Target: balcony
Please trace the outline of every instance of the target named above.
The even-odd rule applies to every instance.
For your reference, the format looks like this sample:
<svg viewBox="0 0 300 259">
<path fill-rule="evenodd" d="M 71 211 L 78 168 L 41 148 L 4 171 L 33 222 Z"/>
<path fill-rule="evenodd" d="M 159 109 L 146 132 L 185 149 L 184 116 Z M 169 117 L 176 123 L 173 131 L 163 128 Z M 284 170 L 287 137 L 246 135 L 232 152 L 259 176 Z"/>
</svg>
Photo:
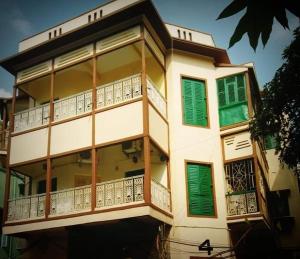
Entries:
<svg viewBox="0 0 300 259">
<path fill-rule="evenodd" d="M 227 193 L 226 197 L 227 205 L 227 214 L 229 217 L 234 216 L 243 216 L 251 214 L 254 214 L 259 212 L 256 188 L 254 168 L 253 161 L 252 159 L 247 159 L 225 164 L 225 171 L 227 186 Z"/>
<path fill-rule="evenodd" d="M 141 79 L 141 75 L 137 74 L 103 85 L 96 87 L 96 109 L 99 110 L 118 104 L 133 100 L 142 96 Z M 74 117 L 92 111 L 92 90 L 88 90 L 59 100 L 54 101 L 54 122 L 65 119 Z M 15 121 L 14 126 L 14 132 L 19 132 L 49 124 L 49 115 L 50 105 L 46 104 L 40 106 L 34 107 L 14 114 Z M 147 95 L 149 99 L 155 107 L 161 114 L 166 119 L 166 101 L 153 82 L 148 76 L 147 78 Z"/>
<path fill-rule="evenodd" d="M 96 187 L 96 210 L 114 208 L 126 205 L 144 204 L 144 181 L 143 176 L 137 176 L 135 177 L 131 177 L 98 183 Z M 83 186 L 82 187 L 72 188 L 50 193 L 50 213 L 49 217 L 52 217 L 91 211 L 91 195 L 92 189 L 91 185 Z M 33 195 L 9 200 L 8 218 L 7 223 L 45 218 L 45 194 L 41 194 L 39 195 Z M 170 194 L 168 189 L 154 180 L 151 180 L 151 189 L 152 193 L 151 198 L 152 203 L 159 208 L 171 214 L 170 203 Z"/>
<path fill-rule="evenodd" d="M 52 158 L 50 164 L 43 160 L 28 164 L 23 164 L 12 168 L 10 175 L 10 196 L 8 202 L 8 216 L 5 224 L 17 224 L 26 226 L 26 224 L 36 220 L 40 221 L 59 220 L 66 217 L 70 219 L 70 223 L 64 225 L 72 224 L 74 217 L 95 217 L 95 222 L 99 222 L 99 217 L 103 217 L 102 221 L 110 220 L 110 217 L 101 216 L 108 212 L 127 218 L 133 215 L 139 216 L 139 208 L 147 216 L 153 219 L 167 222 L 171 220 L 171 195 L 168 186 L 169 181 L 167 161 L 167 155 L 155 144 L 150 141 L 149 156 L 145 160 L 145 144 L 142 138 L 132 140 L 97 148 L 93 151 L 88 149 Z M 88 223 L 89 219 L 79 219 L 80 224 Z M 150 170 L 146 171 L 146 161 L 150 161 Z M 47 224 L 39 225 L 38 230 L 48 226 Z M 127 214 L 123 211 L 132 209 L 132 213 Z M 46 177 L 50 170 L 49 178 Z M 48 187 L 49 193 L 45 192 Z M 94 184 L 91 178 L 95 179 Z M 47 179 L 52 179 L 48 183 Z"/>
</svg>

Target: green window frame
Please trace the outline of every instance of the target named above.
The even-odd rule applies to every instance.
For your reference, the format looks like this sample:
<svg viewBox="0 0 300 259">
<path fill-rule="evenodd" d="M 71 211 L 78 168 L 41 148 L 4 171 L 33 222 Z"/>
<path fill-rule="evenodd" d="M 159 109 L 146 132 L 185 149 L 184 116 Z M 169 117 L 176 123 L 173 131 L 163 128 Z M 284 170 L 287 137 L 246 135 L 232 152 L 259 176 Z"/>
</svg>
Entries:
<svg viewBox="0 0 300 259">
<path fill-rule="evenodd" d="M 211 165 L 192 163 L 187 163 L 187 182 L 188 204 L 188 214 L 191 216 L 215 216 L 215 209 L 213 188 L 212 171 Z"/>
<path fill-rule="evenodd" d="M 218 103 L 219 107 L 219 122 L 221 127 L 230 125 L 249 120 L 248 108 L 248 104 L 246 91 L 245 74 L 238 74 L 218 79 L 217 80 Z"/>
<path fill-rule="evenodd" d="M 275 149 L 278 145 L 276 138 L 276 136 L 272 135 L 268 135 L 264 138 L 264 142 L 265 150 Z"/>
<path fill-rule="evenodd" d="M 207 104 L 206 91 L 205 83 L 203 81 L 187 78 L 182 78 L 182 89 L 183 111 L 183 118 L 184 124 L 188 125 L 201 126 L 205 127 L 208 126 Z"/>
</svg>

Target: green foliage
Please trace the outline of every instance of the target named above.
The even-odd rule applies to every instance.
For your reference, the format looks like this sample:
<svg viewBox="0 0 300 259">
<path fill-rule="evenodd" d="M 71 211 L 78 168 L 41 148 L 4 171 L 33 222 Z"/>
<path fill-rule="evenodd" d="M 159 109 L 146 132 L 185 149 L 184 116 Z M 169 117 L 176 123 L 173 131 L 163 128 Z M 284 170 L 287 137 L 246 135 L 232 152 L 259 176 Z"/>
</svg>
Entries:
<svg viewBox="0 0 300 259">
<path fill-rule="evenodd" d="M 276 140 L 279 145 L 275 148 L 279 155 L 280 160 L 285 163 L 290 167 L 296 167 L 297 163 L 300 162 L 300 26 L 294 32 L 294 39 L 290 45 L 290 46 L 285 49 L 282 56 L 284 60 L 284 64 L 278 69 L 272 81 L 266 84 L 262 93 L 263 100 L 261 105 L 257 106 L 257 110 L 250 126 L 252 137 L 256 139 L 270 135 L 276 136 Z"/>
<path fill-rule="evenodd" d="M 270 36 L 272 30 L 273 20 L 275 18 L 282 25 L 284 29 L 289 28 L 288 21 L 286 15 L 286 9 L 295 15 L 300 18 L 300 11 L 299 4 L 297 4 L 297 1 L 291 0 L 263 0 L 259 1 L 253 0 L 235 0 L 225 8 L 221 13 L 217 19 L 221 19 L 229 17 L 242 11 L 246 8 L 246 12 L 239 22 L 233 34 L 230 39 L 229 48 L 233 46 L 236 42 L 240 41 L 244 34 L 247 32 L 251 46 L 255 51 L 257 46 L 260 34 L 262 41 L 263 45 L 265 46 Z"/>
</svg>

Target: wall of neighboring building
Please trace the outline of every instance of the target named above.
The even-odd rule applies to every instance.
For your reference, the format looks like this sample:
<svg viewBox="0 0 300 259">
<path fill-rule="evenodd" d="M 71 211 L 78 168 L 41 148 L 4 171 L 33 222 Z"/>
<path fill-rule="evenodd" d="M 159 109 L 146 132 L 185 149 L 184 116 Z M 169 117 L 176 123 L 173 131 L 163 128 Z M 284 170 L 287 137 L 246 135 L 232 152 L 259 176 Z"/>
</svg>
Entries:
<svg viewBox="0 0 300 259">
<path fill-rule="evenodd" d="M 218 116 L 218 106 L 215 68 L 211 59 L 203 57 L 172 53 L 167 57 L 168 106 L 170 137 L 170 152 L 172 199 L 172 204 L 174 219 L 174 224 L 171 231 L 170 239 L 192 243 L 201 243 L 208 238 L 211 243 L 229 246 L 230 242 L 226 219 L 226 209 L 224 173 L 221 144 L 219 123 Z M 197 161 L 200 163 L 212 163 L 213 184 L 215 197 L 215 205 L 216 213 L 215 217 L 195 216 L 188 216 L 186 172 L 186 167 L 185 160 Z M 183 124 L 183 113 L 181 76 L 195 78 L 203 81 L 207 90 L 207 106 L 209 125 L 208 127 L 189 126 Z M 188 258 L 194 254 L 176 252 L 174 251 L 186 250 L 194 252 L 198 252 L 198 247 L 191 247 L 183 245 L 171 243 L 171 252 L 172 258 Z"/>
<path fill-rule="evenodd" d="M 278 159 L 278 155 L 276 155 L 274 149 L 266 150 L 266 156 L 268 161 L 269 169 L 269 182 L 270 190 L 272 191 L 289 190 L 288 199 L 289 208 L 290 216 L 294 217 L 295 222 L 291 232 L 288 234 L 280 234 L 281 242 L 282 247 L 296 247 L 300 249 L 300 195 L 300 187 L 298 184 L 297 177 L 293 171 L 289 169 L 286 165 L 282 165 Z"/>
</svg>

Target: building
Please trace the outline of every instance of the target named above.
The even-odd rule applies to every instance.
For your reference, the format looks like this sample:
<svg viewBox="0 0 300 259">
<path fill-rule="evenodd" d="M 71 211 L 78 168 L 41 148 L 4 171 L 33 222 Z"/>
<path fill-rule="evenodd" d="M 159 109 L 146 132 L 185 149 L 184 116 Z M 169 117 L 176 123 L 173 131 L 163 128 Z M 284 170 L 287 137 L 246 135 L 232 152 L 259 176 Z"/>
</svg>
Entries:
<svg viewBox="0 0 300 259">
<path fill-rule="evenodd" d="M 7 170 L 7 147 L 8 143 L 9 121 L 9 115 L 11 111 L 12 98 L 0 98 L 0 222 L 1 226 L 0 233 L 0 239 L 1 243 L 0 250 L 0 258 L 3 259 L 14 258 L 18 255 L 17 248 L 17 239 L 11 236 L 4 235 L 2 232 L 3 212 L 4 203 L 5 181 Z M 15 177 L 12 177 L 12 186 L 11 190 L 15 189 L 17 185 L 18 181 Z"/>
<path fill-rule="evenodd" d="M 21 251 L 21 258 L 199 258 L 211 255 L 245 258 L 276 254 L 277 237 L 268 211 L 269 179 L 269 168 L 263 145 L 250 139 L 249 121 L 260 98 L 253 64 L 231 65 L 226 50 L 216 47 L 211 35 L 163 22 L 151 1 L 145 0 L 115 0 L 22 41 L 16 55 L 1 61 L 1 66 L 16 77 L 12 104 L 13 118 L 10 129 L 8 151 L 9 163 L 6 182 L 4 220 L 3 232 L 7 235 L 25 238 Z M 11 191 L 13 178 L 19 179 L 15 189 Z"/>
</svg>

